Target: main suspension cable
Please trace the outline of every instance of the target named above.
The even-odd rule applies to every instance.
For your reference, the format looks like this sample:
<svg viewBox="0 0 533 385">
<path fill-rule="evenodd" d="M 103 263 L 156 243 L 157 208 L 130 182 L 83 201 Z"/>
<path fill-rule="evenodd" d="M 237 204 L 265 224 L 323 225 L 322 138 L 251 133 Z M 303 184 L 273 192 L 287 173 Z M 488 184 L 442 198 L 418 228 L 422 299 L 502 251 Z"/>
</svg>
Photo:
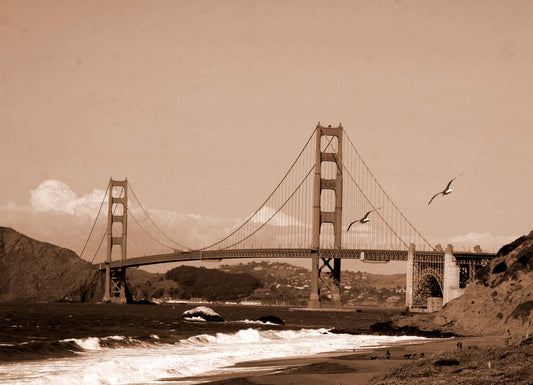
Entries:
<svg viewBox="0 0 533 385">
<path fill-rule="evenodd" d="M 93 263 L 96 256 L 97 255 L 102 244 L 108 229 L 106 227 L 106 229 L 103 234 L 103 235 L 100 240 L 99 244 L 91 261 L 91 265 Z M 124 187 L 121 187 L 121 192 L 120 190 L 119 196 L 121 196 L 124 191 Z M 118 207 L 118 205 L 117 204 L 113 210 L 113 215 L 114 215 Z M 109 199 L 112 199 L 112 190 L 109 191 L 110 195 Z M 109 190 L 109 186 L 108 184 L 108 188 Z"/>
<path fill-rule="evenodd" d="M 269 223 L 274 217 L 278 212 L 280 212 L 296 193 L 307 179 L 313 170 L 314 168 L 314 164 L 307 173 L 306 175 L 296 188 L 279 208 L 265 221 L 256 229 L 251 233 L 242 239 L 235 243 L 231 245 L 225 247 L 220 250 L 225 250 L 237 245 L 243 242 L 252 236 Z"/>
<path fill-rule="evenodd" d="M 80 258 L 83 258 L 83 254 L 86 248 L 90 238 L 92 234 L 96 224 L 102 208 L 105 201 L 106 196 L 109 189 L 109 182 L 105 192 L 101 203 L 97 214 L 91 229 L 90 232 L 90 233 L 86 241 L 80 254 Z"/>
<path fill-rule="evenodd" d="M 425 239 L 405 216 L 402 212 L 396 205 L 383 188 L 379 182 L 375 177 L 372 172 L 367 165 L 348 135 L 345 132 L 345 135 L 352 147 L 358 157 L 371 177 L 394 207 L 401 216 L 424 242 L 433 250 L 434 249 L 430 242 Z M 353 177 L 349 171 L 345 168 L 352 179 L 358 188 L 363 194 L 374 210 L 376 208 L 370 202 Z M 378 211 L 378 215 L 384 220 L 382 216 Z M 388 224 L 386 225 L 390 228 Z"/>
<path fill-rule="evenodd" d="M 145 209 L 136 195 L 134 190 L 131 185 L 129 181 L 128 180 L 128 185 L 135 199 L 144 213 L 156 228 L 156 229 L 160 231 L 163 236 L 180 247 L 186 250 L 190 250 L 192 249 L 183 245 L 171 238 L 162 230 L 159 227 L 154 221 Z M 166 245 L 158 241 L 161 244 L 172 249 L 174 249 L 173 248 Z"/>
<path fill-rule="evenodd" d="M 274 189 L 272 192 L 259 207 L 254 213 L 250 216 L 237 228 L 231 233 L 222 239 L 210 245 L 198 250 L 205 250 L 216 246 L 220 244 L 235 234 L 247 224 L 251 221 L 254 216 L 262 209 L 269 200 L 279 188 L 285 180 L 296 164 L 304 152 L 312 138 L 315 132 L 313 129 L 313 132 L 308 139 L 302 149 L 293 163 L 282 179 Z"/>
</svg>

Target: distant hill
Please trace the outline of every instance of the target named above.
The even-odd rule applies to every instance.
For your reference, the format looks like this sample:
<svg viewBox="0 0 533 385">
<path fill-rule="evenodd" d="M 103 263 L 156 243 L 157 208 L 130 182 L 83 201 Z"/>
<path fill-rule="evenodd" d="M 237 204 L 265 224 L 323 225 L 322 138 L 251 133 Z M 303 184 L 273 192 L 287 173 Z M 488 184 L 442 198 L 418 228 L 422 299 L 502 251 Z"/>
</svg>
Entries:
<svg viewBox="0 0 533 385">
<path fill-rule="evenodd" d="M 255 289 L 262 287 L 262 283 L 260 279 L 247 273 L 230 273 L 216 269 L 209 269 L 202 267 L 180 266 L 170 270 L 165 275 L 166 279 L 175 281 L 177 285 L 172 294 L 178 298 L 188 299 L 196 297 L 212 301 L 218 301 L 235 300 L 245 298 L 251 295 Z"/>
<path fill-rule="evenodd" d="M 266 283 L 275 280 L 276 283 L 282 283 L 287 280 L 294 280 L 296 276 L 302 278 L 297 280 L 302 284 L 310 284 L 310 269 L 297 266 L 282 262 L 278 262 L 258 261 L 259 262 L 250 262 L 246 264 L 230 265 L 221 265 L 220 269 L 227 272 L 238 273 L 247 273 L 259 277 Z M 359 284 L 365 286 L 373 286 L 377 289 L 385 288 L 390 289 L 401 287 L 405 287 L 406 274 L 402 273 L 386 275 L 368 273 L 359 271 L 357 272 L 341 270 L 341 282 L 354 280 L 359 281 Z"/>
<path fill-rule="evenodd" d="M 450 331 L 463 335 L 488 335 L 492 334 L 505 335 L 510 334 L 518 338 L 524 338 L 529 325 L 529 335 L 533 330 L 533 230 L 527 236 L 523 236 L 511 243 L 502 247 L 495 258 L 484 268 L 476 274 L 476 282 L 468 286 L 462 296 L 448 303 L 441 311 L 426 315 L 419 315 L 398 321 L 399 326 L 411 325 L 424 329 L 431 329 L 438 328 Z"/>
<path fill-rule="evenodd" d="M 273 303 L 283 303 L 295 305 L 306 305 L 309 299 L 311 274 L 309 269 L 296 266 L 287 263 L 277 262 L 258 261 L 245 264 L 229 265 L 221 265 L 220 269 L 229 273 L 246 273 L 259 278 L 263 284 L 263 289 L 257 289 L 250 299 Z M 405 292 L 406 274 L 381 275 L 343 270 L 341 274 L 342 300 L 344 304 L 356 306 L 377 306 L 400 307 L 405 306 Z M 322 300 L 327 301 L 327 296 Z"/>
</svg>

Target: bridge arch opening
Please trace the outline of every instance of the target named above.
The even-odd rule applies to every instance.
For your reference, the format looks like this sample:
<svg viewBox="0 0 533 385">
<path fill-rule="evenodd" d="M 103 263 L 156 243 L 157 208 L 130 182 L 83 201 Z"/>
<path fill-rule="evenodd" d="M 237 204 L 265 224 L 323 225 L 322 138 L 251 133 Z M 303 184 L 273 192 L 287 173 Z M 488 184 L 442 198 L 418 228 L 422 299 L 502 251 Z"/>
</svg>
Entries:
<svg viewBox="0 0 533 385">
<path fill-rule="evenodd" d="M 425 274 L 420 280 L 417 286 L 415 297 L 415 304 L 421 307 L 426 307 L 428 302 L 428 298 L 443 298 L 443 294 L 441 286 L 437 278 L 432 274 Z"/>
</svg>

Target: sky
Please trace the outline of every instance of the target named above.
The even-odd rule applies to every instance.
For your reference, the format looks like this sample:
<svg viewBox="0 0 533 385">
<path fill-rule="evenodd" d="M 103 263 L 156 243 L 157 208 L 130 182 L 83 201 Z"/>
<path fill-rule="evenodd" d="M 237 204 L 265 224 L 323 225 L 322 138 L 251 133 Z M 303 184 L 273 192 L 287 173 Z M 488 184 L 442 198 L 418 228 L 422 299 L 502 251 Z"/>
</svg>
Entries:
<svg viewBox="0 0 533 385">
<path fill-rule="evenodd" d="M 194 222 L 198 239 L 180 240 L 189 245 L 219 232 L 221 223 L 234 222 L 254 212 L 278 183 L 317 124 L 341 124 L 384 189 L 413 225 L 432 243 L 452 244 L 461 251 L 478 244 L 491 251 L 533 229 L 533 72 L 533 3 L 526 1 L 160 1 L 0 1 L 0 226 L 9 226 L 38 239 L 81 250 L 110 177 L 129 180 L 146 208 L 170 214 L 185 224 Z M 454 192 L 427 205 L 429 198 L 462 172 L 454 183 Z M 398 267 L 376 267 L 359 264 L 357 268 L 392 272 Z"/>
</svg>

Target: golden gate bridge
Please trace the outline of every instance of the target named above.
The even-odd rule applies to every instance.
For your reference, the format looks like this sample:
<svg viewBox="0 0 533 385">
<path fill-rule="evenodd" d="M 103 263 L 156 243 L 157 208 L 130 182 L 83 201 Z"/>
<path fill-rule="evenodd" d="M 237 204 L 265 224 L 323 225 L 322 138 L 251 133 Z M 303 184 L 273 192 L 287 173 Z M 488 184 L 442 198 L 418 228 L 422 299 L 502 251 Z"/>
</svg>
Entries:
<svg viewBox="0 0 533 385">
<path fill-rule="evenodd" d="M 125 276 L 127 268 L 161 263 L 236 258 L 305 258 L 311 259 L 311 291 L 309 303 L 310 308 L 321 308 L 320 293 L 330 292 L 335 308 L 343 307 L 340 299 L 341 259 L 359 259 L 370 262 L 407 261 L 412 271 L 407 283 L 409 302 L 422 306 L 427 297 L 438 296 L 439 290 L 446 303 L 445 253 L 434 248 L 404 215 L 381 186 L 342 127 L 323 126 L 319 123 L 309 137 L 296 158 L 278 184 L 253 213 L 239 223 L 227 234 L 216 241 L 200 248 L 191 248 L 186 245 L 188 241 L 166 233 L 142 204 L 129 181 L 111 179 L 92 228 L 81 254 L 106 273 L 105 301 L 125 302 Z M 473 279 L 473 272 L 491 258 L 491 253 L 462 253 L 462 257 L 455 255 L 454 262 L 458 269 L 458 286 Z M 348 232 L 348 224 L 372 210 L 369 223 L 355 223 Z M 101 210 L 107 201 L 107 217 Z M 413 265 L 416 254 L 421 262 Z M 428 266 L 420 271 L 420 263 L 424 263 Z"/>
</svg>

